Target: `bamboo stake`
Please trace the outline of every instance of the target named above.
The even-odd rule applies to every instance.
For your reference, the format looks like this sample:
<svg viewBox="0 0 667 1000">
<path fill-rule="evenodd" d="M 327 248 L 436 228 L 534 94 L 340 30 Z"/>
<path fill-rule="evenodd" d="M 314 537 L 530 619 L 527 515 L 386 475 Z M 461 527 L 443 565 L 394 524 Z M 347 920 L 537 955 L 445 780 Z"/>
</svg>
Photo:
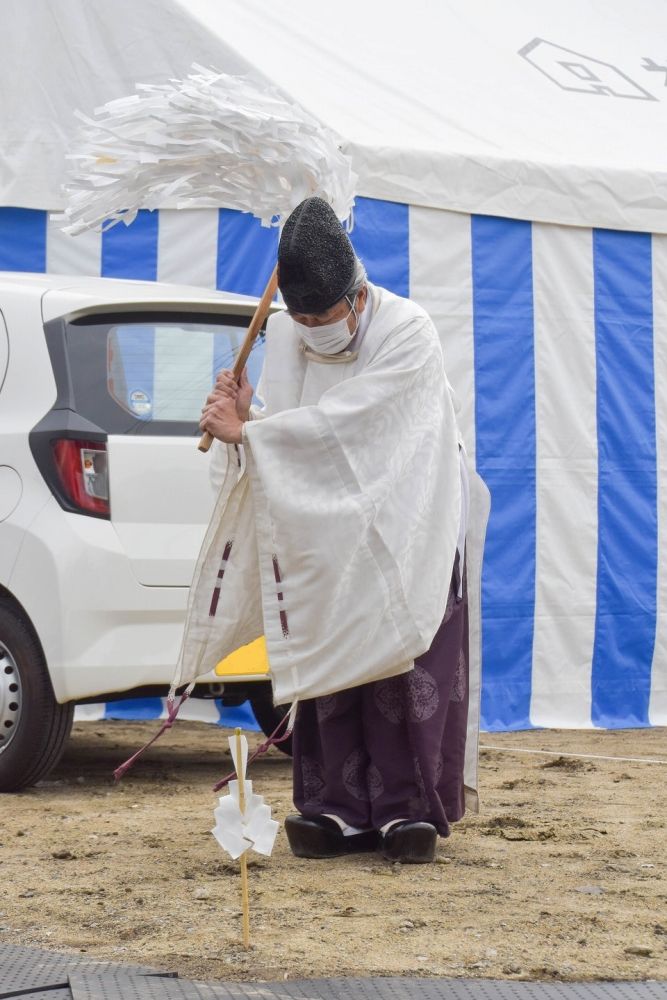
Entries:
<svg viewBox="0 0 667 1000">
<path fill-rule="evenodd" d="M 254 343 L 266 319 L 273 299 L 277 290 L 277 264 L 276 264 L 254 313 L 245 338 L 234 365 L 233 372 L 235 379 L 239 381 Z M 199 442 L 198 449 L 203 452 L 207 452 L 210 448 L 214 439 L 208 432 L 204 432 Z"/>
<path fill-rule="evenodd" d="M 247 950 L 250 946 L 249 898 L 247 863 L 247 851 L 240 856 L 242 899 L 242 910 L 243 944 Z M 236 742 L 236 752 L 238 764 L 238 770 L 237 775 L 239 795 L 239 805 L 241 813 L 245 816 L 245 795 L 241 738 L 241 730 L 238 726 L 235 730 Z"/>
</svg>

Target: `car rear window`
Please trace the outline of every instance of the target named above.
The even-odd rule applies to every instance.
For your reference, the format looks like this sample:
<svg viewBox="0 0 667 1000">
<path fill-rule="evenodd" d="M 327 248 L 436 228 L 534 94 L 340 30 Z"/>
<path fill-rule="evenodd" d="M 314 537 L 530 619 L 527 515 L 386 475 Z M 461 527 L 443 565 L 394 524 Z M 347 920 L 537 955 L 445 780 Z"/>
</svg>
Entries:
<svg viewBox="0 0 667 1000">
<path fill-rule="evenodd" d="M 197 433 L 202 407 L 220 369 L 232 368 L 251 317 L 198 316 L 190 313 L 182 316 L 162 315 L 152 317 L 137 314 L 79 319 L 67 325 L 64 332 L 68 377 L 76 411 L 109 433 Z M 257 385 L 263 354 L 263 337 L 259 337 L 250 356 L 248 368 L 251 383 Z"/>
</svg>

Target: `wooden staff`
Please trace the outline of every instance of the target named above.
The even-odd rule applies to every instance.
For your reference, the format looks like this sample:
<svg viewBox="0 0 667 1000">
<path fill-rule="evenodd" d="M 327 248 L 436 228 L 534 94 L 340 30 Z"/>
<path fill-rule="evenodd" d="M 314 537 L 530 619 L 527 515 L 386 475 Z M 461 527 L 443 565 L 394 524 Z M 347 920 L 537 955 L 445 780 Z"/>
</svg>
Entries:
<svg viewBox="0 0 667 1000">
<path fill-rule="evenodd" d="M 253 345 L 265 321 L 277 290 L 277 263 L 254 313 L 245 338 L 234 365 L 233 373 L 238 384 Z M 198 449 L 203 452 L 207 452 L 210 448 L 214 439 L 210 433 L 204 432 L 199 442 Z"/>
<path fill-rule="evenodd" d="M 242 897 L 242 911 L 243 945 L 247 950 L 250 946 L 249 899 L 247 862 L 247 852 L 243 852 L 240 858 Z M 235 728 L 236 742 L 236 753 L 238 765 L 237 775 L 239 798 L 239 805 L 241 813 L 244 817 L 246 804 L 245 795 L 241 735 L 241 728 Z"/>
</svg>

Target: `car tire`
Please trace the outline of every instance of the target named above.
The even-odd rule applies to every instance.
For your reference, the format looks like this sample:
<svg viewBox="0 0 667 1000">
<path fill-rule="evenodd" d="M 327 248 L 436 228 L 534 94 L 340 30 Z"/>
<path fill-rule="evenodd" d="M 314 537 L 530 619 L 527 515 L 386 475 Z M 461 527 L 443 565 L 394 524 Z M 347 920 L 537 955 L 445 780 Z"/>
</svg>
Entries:
<svg viewBox="0 0 667 1000">
<path fill-rule="evenodd" d="M 59 705 L 55 699 L 42 648 L 28 621 L 11 601 L 0 599 L 0 793 L 15 792 L 34 784 L 46 775 L 59 761 L 71 729 L 74 709 L 73 704 Z"/>
<path fill-rule="evenodd" d="M 257 722 L 266 736 L 270 737 L 287 714 L 289 709 L 288 705 L 274 706 L 271 683 L 259 682 L 253 684 L 249 699 Z M 292 756 L 292 735 L 285 740 L 274 745 L 288 756 Z"/>
</svg>

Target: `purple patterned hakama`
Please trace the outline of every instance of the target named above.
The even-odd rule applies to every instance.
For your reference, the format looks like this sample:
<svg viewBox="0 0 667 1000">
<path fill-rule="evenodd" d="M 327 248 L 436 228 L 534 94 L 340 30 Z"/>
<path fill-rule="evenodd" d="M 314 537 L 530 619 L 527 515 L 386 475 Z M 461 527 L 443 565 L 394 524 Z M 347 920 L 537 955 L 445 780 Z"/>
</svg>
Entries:
<svg viewBox="0 0 667 1000">
<path fill-rule="evenodd" d="M 304 815 L 335 814 L 352 827 L 378 829 L 392 820 L 405 819 L 431 822 L 441 836 L 449 835 L 449 825 L 464 816 L 464 763 L 468 709 L 468 631 L 467 598 L 464 580 L 463 599 L 456 599 L 457 581 L 455 573 L 450 590 L 444 618 L 429 650 L 415 661 L 414 671 L 394 677 L 300 703 L 294 733 L 294 805 Z"/>
</svg>

